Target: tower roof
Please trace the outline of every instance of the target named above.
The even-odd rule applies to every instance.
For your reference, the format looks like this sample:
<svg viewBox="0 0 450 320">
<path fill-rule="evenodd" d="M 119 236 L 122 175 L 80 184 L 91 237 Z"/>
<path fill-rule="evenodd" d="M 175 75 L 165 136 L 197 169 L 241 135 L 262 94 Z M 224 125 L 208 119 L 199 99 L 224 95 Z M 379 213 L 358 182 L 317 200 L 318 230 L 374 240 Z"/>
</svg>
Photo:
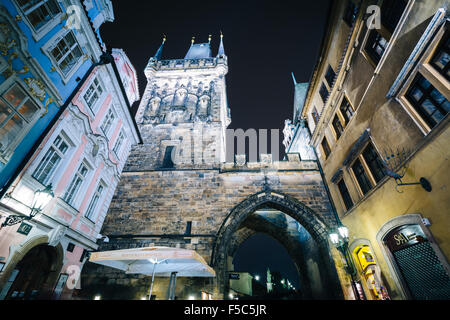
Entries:
<svg viewBox="0 0 450 320">
<path fill-rule="evenodd" d="M 210 42 L 206 43 L 202 43 L 194 44 L 194 38 L 193 36 L 191 45 L 184 59 L 195 59 L 210 58 L 211 56 L 211 51 Z"/>
<path fill-rule="evenodd" d="M 306 98 L 307 92 L 309 87 L 309 83 L 308 82 L 302 83 L 297 83 L 293 72 L 292 71 L 291 75 L 293 79 L 294 85 L 294 123 L 296 120 L 298 115 L 302 112 Z"/>
</svg>

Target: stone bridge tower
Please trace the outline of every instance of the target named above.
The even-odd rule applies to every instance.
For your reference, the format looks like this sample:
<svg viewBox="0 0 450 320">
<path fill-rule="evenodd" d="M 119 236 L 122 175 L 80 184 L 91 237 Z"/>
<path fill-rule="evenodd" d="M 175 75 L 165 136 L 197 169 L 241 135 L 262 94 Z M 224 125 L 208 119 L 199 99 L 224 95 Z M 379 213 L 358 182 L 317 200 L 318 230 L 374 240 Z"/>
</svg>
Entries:
<svg viewBox="0 0 450 320">
<path fill-rule="evenodd" d="M 343 297 L 328 242 L 328 231 L 336 223 L 321 176 L 316 159 L 301 159 L 300 154 L 288 154 L 286 161 L 272 161 L 271 155 L 261 155 L 261 162 L 246 163 L 244 155 L 238 155 L 233 163 L 226 163 L 226 129 L 231 120 L 227 102 L 225 78 L 228 69 L 222 36 L 217 55 L 212 55 L 210 43 L 192 43 L 184 59 L 162 60 L 164 42 L 149 62 L 145 70 L 148 83 L 136 116 L 143 142 L 132 150 L 109 210 L 101 233 L 109 238 L 109 242 L 100 242 L 100 251 L 151 246 L 169 246 L 196 250 L 216 270 L 217 278 L 177 278 L 176 296 L 182 300 L 193 294 L 199 297 L 201 291 L 209 292 L 219 299 L 228 297 L 228 274 L 232 267 L 231 260 L 240 244 L 257 232 L 269 234 L 286 247 L 299 272 L 302 292 L 305 298 L 336 299 Z M 87 263 L 82 273 L 80 297 L 90 298 L 100 293 L 104 298 L 137 299 L 147 296 L 151 275 L 125 275 L 122 271 Z M 154 290 L 157 299 L 165 299 L 169 278 L 156 279 Z"/>
</svg>

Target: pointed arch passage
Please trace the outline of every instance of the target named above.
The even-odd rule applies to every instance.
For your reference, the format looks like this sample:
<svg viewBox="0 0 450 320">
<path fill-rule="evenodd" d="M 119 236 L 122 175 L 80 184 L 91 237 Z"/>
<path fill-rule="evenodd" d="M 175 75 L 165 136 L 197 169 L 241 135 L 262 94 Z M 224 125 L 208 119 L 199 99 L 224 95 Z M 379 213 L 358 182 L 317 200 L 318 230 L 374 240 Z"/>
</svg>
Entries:
<svg viewBox="0 0 450 320">
<path fill-rule="evenodd" d="M 211 258 L 211 265 L 215 268 L 217 275 L 217 283 L 220 292 L 225 298 L 228 294 L 227 267 L 227 259 L 229 252 L 229 245 L 234 233 L 238 230 L 240 225 L 254 212 L 259 209 L 269 207 L 280 211 L 290 216 L 301 224 L 309 233 L 316 243 L 321 255 L 324 277 L 324 284 L 328 289 L 329 299 L 342 299 L 342 292 L 333 260 L 331 256 L 328 240 L 328 236 L 330 228 L 323 220 L 322 218 L 311 209 L 296 199 L 286 194 L 268 189 L 250 196 L 232 209 L 223 222 L 217 234 Z"/>
</svg>

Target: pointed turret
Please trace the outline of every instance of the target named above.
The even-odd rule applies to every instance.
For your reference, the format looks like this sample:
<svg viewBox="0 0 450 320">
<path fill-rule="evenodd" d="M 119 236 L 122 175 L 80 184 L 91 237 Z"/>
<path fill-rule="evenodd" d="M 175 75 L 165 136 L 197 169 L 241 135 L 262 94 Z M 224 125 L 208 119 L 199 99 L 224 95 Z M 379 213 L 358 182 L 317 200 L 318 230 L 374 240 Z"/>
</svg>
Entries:
<svg viewBox="0 0 450 320">
<path fill-rule="evenodd" d="M 164 34 L 163 39 L 162 44 L 161 44 L 154 57 L 153 58 L 157 60 L 161 60 L 163 47 L 166 40 L 166 36 Z"/>
<path fill-rule="evenodd" d="M 309 83 L 299 83 L 297 82 L 293 72 L 291 72 L 292 80 L 293 78 L 294 88 L 294 123 L 296 123 L 298 117 L 301 113 L 303 109 L 309 85 Z"/>
<path fill-rule="evenodd" d="M 220 43 L 218 52 L 217 56 L 225 56 L 225 52 L 223 42 L 223 35 L 221 31 L 220 38 Z"/>
</svg>

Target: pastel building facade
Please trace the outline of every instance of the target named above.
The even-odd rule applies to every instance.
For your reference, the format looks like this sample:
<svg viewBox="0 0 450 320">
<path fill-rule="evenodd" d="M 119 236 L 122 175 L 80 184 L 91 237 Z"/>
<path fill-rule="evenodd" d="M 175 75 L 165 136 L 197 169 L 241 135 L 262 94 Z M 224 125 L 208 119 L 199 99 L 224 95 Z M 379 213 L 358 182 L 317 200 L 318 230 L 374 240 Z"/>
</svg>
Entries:
<svg viewBox="0 0 450 320">
<path fill-rule="evenodd" d="M 15 0 L 1 0 L 0 5 L 0 41 L 1 45 L 0 64 L 0 94 L 1 98 L 0 121 L 0 197 L 4 195 L 7 189 L 33 152 L 37 142 L 41 139 L 54 119 L 58 117 L 80 84 L 80 80 L 87 74 L 95 63 L 99 61 L 104 45 L 99 35 L 99 26 L 106 21 L 113 21 L 112 5 L 110 1 L 46 0 L 37 1 Z"/>
<path fill-rule="evenodd" d="M 64 93 L 69 100 L 55 106 L 53 121 L 47 119 L 47 128 L 35 136 L 28 132 L 24 134 L 24 140 L 33 139 L 37 141 L 30 153 L 20 150 L 28 155 L 20 171 L 7 186 L 0 202 L 0 211 L 2 226 L 0 230 L 0 299 L 69 299 L 75 287 L 81 287 L 78 279 L 89 252 L 97 249 L 96 241 L 102 237 L 99 233 L 124 165 L 132 146 L 140 142 L 140 137 L 134 120 L 130 112 L 131 105 L 139 99 L 136 71 L 123 50 L 115 49 L 108 53 L 104 52 L 104 45 L 98 34 L 98 27 L 105 21 L 112 19 L 111 3 L 107 1 L 84 1 L 81 22 L 86 22 L 86 35 L 73 37 L 73 45 L 88 50 L 80 44 L 93 48 L 86 59 L 77 62 L 81 71 L 70 71 L 74 80 L 74 91 Z M 53 193 L 52 199 L 38 214 L 29 220 L 36 191 L 50 187 Z M 65 81 L 55 67 L 51 75 Z M 18 216 L 19 223 L 5 223 Z M 60 6 L 72 4 L 57 2 Z M 70 29 L 61 28 L 63 33 Z"/>
<path fill-rule="evenodd" d="M 335 249 L 334 255 L 342 288 L 346 299 L 391 300 L 448 300 L 450 296 L 450 240 L 448 231 L 450 227 L 448 182 L 449 178 L 449 127 L 450 95 L 449 68 L 450 64 L 448 2 L 438 0 L 397 0 L 359 1 L 347 0 L 333 3 L 320 54 L 306 92 L 302 92 L 300 105 L 296 106 L 292 123 L 288 121 L 285 131 L 290 134 L 286 140 L 287 152 L 299 152 L 304 160 L 307 154 L 299 146 L 298 142 L 308 138 L 321 166 L 324 179 L 342 224 L 348 228 L 347 259 Z"/>
</svg>

